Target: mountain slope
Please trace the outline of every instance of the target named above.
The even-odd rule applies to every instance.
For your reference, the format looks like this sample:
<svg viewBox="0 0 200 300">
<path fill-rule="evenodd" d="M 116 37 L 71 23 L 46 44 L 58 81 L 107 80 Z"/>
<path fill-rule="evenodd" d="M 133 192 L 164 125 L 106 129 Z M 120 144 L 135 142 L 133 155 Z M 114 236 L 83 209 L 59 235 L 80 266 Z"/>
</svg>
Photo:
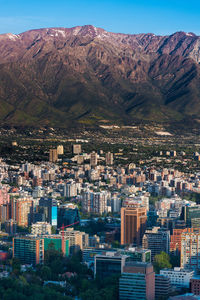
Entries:
<svg viewBox="0 0 200 300">
<path fill-rule="evenodd" d="M 97 124 L 103 120 L 125 123 L 130 123 L 134 120 L 155 120 L 159 122 L 180 120 L 184 118 L 199 118 L 200 108 L 200 38 L 192 33 L 178 32 L 169 36 L 157 36 L 153 34 L 144 34 L 132 35 L 109 33 L 102 29 L 88 25 L 83 27 L 65 28 L 54 28 L 33 30 L 17 35 L 10 34 L 0 35 L 0 122 L 13 124 L 66 126 L 73 124 Z"/>
</svg>

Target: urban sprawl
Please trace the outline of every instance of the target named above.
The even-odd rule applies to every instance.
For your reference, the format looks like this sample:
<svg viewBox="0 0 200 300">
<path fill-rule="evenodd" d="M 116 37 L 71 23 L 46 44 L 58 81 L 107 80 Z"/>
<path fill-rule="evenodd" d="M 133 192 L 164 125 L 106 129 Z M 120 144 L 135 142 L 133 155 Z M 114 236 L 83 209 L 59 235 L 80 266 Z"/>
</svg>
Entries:
<svg viewBox="0 0 200 300">
<path fill-rule="evenodd" d="M 115 153 L 101 150 L 84 153 L 84 144 L 76 143 L 72 145 L 70 160 L 59 162 L 65 151 L 63 144 L 49 149 L 49 161 L 34 163 L 27 162 L 10 166 L 2 156 L 0 160 L 0 261 L 0 281 L 4 282 L 4 292 L 9 293 L 5 280 L 18 280 L 23 288 L 33 282 L 56 294 L 49 298 L 45 296 L 37 299 L 111 299 L 128 300 L 145 299 L 149 300 L 160 299 L 200 299 L 200 251 L 200 171 L 186 172 L 174 168 L 140 165 L 133 163 L 115 164 Z M 176 158 L 176 151 L 167 151 L 168 158 Z M 194 153 L 192 159 L 198 162 L 200 158 L 199 153 Z M 186 158 L 183 150 L 181 154 L 183 165 Z M 165 159 L 160 151 L 161 162 Z M 1 299 L 22 299 L 6 297 Z M 13 143 L 13 147 L 18 145 Z"/>
</svg>

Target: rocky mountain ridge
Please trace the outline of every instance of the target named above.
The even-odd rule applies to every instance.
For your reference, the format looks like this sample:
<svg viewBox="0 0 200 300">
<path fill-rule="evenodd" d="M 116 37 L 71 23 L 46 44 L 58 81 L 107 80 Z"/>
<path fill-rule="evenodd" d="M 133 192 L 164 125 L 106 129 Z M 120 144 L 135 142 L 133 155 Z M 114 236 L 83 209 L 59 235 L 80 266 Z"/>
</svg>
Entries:
<svg viewBox="0 0 200 300">
<path fill-rule="evenodd" d="M 85 124 L 93 126 L 101 123 L 118 122 L 129 125 L 134 120 L 150 120 L 160 122 L 178 121 L 192 118 L 198 120 L 200 111 L 200 37 L 192 33 L 178 32 L 168 36 L 157 36 L 153 34 L 129 34 L 111 33 L 99 28 L 89 25 L 70 28 L 52 28 L 32 30 L 16 35 L 8 33 L 0 36 L 0 122 L 8 124 L 68 126 L 72 124 Z"/>
</svg>

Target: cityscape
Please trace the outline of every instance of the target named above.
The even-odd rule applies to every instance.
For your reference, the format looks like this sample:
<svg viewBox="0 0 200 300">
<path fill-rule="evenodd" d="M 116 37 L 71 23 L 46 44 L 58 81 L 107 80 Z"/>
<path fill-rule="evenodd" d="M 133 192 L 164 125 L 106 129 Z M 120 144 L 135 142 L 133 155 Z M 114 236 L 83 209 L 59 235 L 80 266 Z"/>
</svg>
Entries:
<svg viewBox="0 0 200 300">
<path fill-rule="evenodd" d="M 0 194 L 0 206 L 1 238 L 0 249 L 1 269 L 0 276 L 3 283 L 12 278 L 24 278 L 24 284 L 31 284 L 36 276 L 45 290 L 47 286 L 56 294 L 57 299 L 99 299 L 103 297 L 110 299 L 176 299 L 181 295 L 196 298 L 200 293 L 200 172 L 198 171 L 199 153 L 175 150 L 173 143 L 168 145 L 168 150 L 162 150 L 162 142 L 158 152 L 153 151 L 155 161 L 160 162 L 155 157 L 173 161 L 181 157 L 183 166 L 179 170 L 171 167 L 152 165 L 152 159 L 139 160 L 138 164 L 121 159 L 121 163 L 116 162 L 120 153 L 122 158 L 128 155 L 124 152 L 126 143 L 118 149 L 115 144 L 109 144 L 109 152 L 102 143 L 102 148 L 96 149 L 88 139 L 78 138 L 62 144 L 56 141 L 49 148 L 49 143 L 45 144 L 45 158 L 42 162 L 35 154 L 35 160 L 30 159 L 25 161 L 21 152 L 27 151 L 30 140 L 26 141 L 26 148 L 11 136 L 10 143 L 12 150 L 12 163 L 6 155 L 1 157 L 0 170 L 1 179 Z M 188 160 L 193 168 L 183 163 Z M 19 153 L 20 159 L 13 154 Z M 91 149 L 90 153 L 84 150 Z"/>
<path fill-rule="evenodd" d="M 0 300 L 200 300 L 200 1 L 172 0 L 163 1 L 151 0 L 103 0 L 99 1 L 33 0 L 8 1 L 2 0 L 0 4 Z"/>
</svg>

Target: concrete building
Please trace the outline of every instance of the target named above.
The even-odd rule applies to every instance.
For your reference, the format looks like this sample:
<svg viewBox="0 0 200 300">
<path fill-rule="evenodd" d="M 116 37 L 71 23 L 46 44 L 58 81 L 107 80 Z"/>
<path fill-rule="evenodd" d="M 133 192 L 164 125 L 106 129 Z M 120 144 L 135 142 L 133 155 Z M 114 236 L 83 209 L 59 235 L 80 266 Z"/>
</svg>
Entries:
<svg viewBox="0 0 200 300">
<path fill-rule="evenodd" d="M 81 144 L 73 144 L 73 154 L 80 154 L 82 152 L 81 148 Z"/>
<path fill-rule="evenodd" d="M 70 254 L 71 254 L 79 250 L 83 250 L 86 247 L 88 247 L 89 241 L 89 235 L 84 232 L 82 232 L 75 230 L 72 228 L 66 228 L 66 230 L 64 230 L 64 236 L 69 242 Z M 62 230 L 58 233 L 61 235 L 62 235 Z"/>
<path fill-rule="evenodd" d="M 146 209 L 143 207 L 122 207 L 121 210 L 121 243 L 122 245 L 129 244 L 133 244 L 139 246 L 141 245 L 142 239 L 144 233 L 146 228 L 147 216 Z"/>
<path fill-rule="evenodd" d="M 173 268 L 175 269 L 164 269 L 160 270 L 160 275 L 162 275 L 170 279 L 171 284 L 176 286 L 177 287 L 184 287 L 189 288 L 190 280 L 193 276 L 194 275 L 194 271 L 192 270 L 187 270 L 177 267 Z"/>
<path fill-rule="evenodd" d="M 162 229 L 159 227 L 153 227 L 152 229 L 148 230 L 146 230 L 142 240 L 142 244 L 143 248 L 152 250 L 151 251 L 151 257 L 152 261 L 153 259 L 156 254 L 160 254 L 161 251 L 163 251 L 167 253 L 169 253 L 170 237 L 170 231 L 163 229 Z"/>
<path fill-rule="evenodd" d="M 59 155 L 63 155 L 64 153 L 64 149 L 63 145 L 58 145 L 57 148 L 57 154 Z"/>
<path fill-rule="evenodd" d="M 93 151 L 90 155 L 90 165 L 93 167 L 97 166 L 97 153 Z"/>
<path fill-rule="evenodd" d="M 185 206 L 182 208 L 182 212 L 181 216 L 182 220 L 184 220 L 187 227 L 200 227 L 200 205 L 197 205 L 193 206 Z"/>
<path fill-rule="evenodd" d="M 82 207 L 83 211 L 98 214 L 102 214 L 106 212 L 107 213 L 111 211 L 111 202 L 110 200 L 111 196 L 109 192 L 107 191 L 96 192 L 88 191 L 83 194 L 82 203 Z"/>
<path fill-rule="evenodd" d="M 155 298 L 155 272 L 153 271 L 153 267 L 151 264 L 147 263 L 132 262 L 127 264 L 126 264 L 123 270 L 121 277 L 119 281 L 119 300 L 154 300 Z"/>
<path fill-rule="evenodd" d="M 172 286 L 169 278 L 159 274 L 155 274 L 155 298 L 157 299 L 161 299 L 165 297 L 167 300 L 167 298 L 172 291 Z"/>
<path fill-rule="evenodd" d="M 121 254 L 127 255 L 129 256 L 131 261 L 135 261 L 149 263 L 151 262 L 151 250 L 147 249 L 131 247 L 130 247 L 127 249 L 119 250 Z"/>
<path fill-rule="evenodd" d="M 31 198 L 25 197 L 23 198 L 15 198 L 11 199 L 11 218 L 16 221 L 18 226 L 26 227 L 29 225 L 29 221 L 28 217 L 31 212 L 32 214 L 33 208 L 33 201 Z"/>
<path fill-rule="evenodd" d="M 113 153 L 109 152 L 107 153 L 106 154 L 106 165 L 109 165 L 107 166 L 112 165 L 113 165 Z"/>
<path fill-rule="evenodd" d="M 181 236 L 181 267 L 187 269 L 192 269 L 196 272 L 199 272 L 200 268 L 200 228 L 188 228 L 183 231 L 183 232 Z"/>
<path fill-rule="evenodd" d="M 34 235 L 40 235 L 51 234 L 51 225 L 49 223 L 45 222 L 38 222 L 36 223 L 31 225 L 31 234 Z"/>
<path fill-rule="evenodd" d="M 185 229 L 173 229 L 173 233 L 170 238 L 170 253 L 174 255 L 180 255 L 181 251 L 181 236 L 184 230 Z"/>
<path fill-rule="evenodd" d="M 6 221 L 5 222 L 5 232 L 9 234 L 9 235 L 13 235 L 16 234 L 17 230 L 17 222 L 11 219 Z"/>
<path fill-rule="evenodd" d="M 28 237 L 15 237 L 17 238 L 13 238 L 13 257 L 20 259 L 21 262 L 25 264 L 30 264 L 34 266 L 38 264 L 42 264 L 44 260 L 44 241 L 42 238 Z"/>
<path fill-rule="evenodd" d="M 193 276 L 190 281 L 190 287 L 191 287 L 190 291 L 195 295 L 200 295 L 200 276 Z"/>
</svg>

